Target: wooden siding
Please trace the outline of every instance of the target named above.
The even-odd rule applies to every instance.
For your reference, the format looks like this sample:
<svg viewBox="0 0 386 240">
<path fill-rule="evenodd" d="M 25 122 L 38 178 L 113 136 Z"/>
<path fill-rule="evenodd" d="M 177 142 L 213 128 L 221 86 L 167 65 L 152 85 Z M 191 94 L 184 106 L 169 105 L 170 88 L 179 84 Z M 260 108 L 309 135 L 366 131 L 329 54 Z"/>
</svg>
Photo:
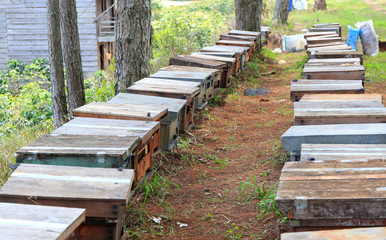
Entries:
<svg viewBox="0 0 386 240">
<path fill-rule="evenodd" d="M 12 59 L 18 59 L 23 62 L 27 63 L 36 58 L 48 57 L 47 23 L 46 0 L 0 0 L 0 69 L 4 69 L 8 61 Z M 97 34 L 96 23 L 93 22 L 96 17 L 96 4 L 94 0 L 77 0 L 77 6 L 79 30 L 83 70 L 87 73 L 98 71 L 98 57 Z"/>
</svg>

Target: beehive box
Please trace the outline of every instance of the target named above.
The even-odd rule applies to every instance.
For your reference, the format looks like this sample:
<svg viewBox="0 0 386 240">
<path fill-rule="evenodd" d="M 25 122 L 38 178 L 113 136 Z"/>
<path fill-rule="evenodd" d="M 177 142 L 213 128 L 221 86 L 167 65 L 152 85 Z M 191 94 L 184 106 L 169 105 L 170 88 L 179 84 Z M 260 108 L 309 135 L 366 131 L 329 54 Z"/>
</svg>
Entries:
<svg viewBox="0 0 386 240">
<path fill-rule="evenodd" d="M 254 48 L 255 44 L 253 41 L 245 41 L 227 40 L 218 40 L 220 41 L 216 41 L 216 45 L 225 46 L 231 46 L 244 47 L 248 48 L 247 55 L 249 60 L 252 55 L 254 51 L 255 47 Z"/>
<path fill-rule="evenodd" d="M 200 92 L 200 83 L 194 82 L 189 82 L 170 80 L 150 78 L 146 78 L 136 82 L 125 91 L 130 93 L 146 95 L 151 96 L 156 96 L 169 98 L 182 99 L 186 99 L 187 101 L 185 110 L 181 120 L 184 124 L 183 125 L 183 129 L 186 129 L 193 124 L 193 120 L 195 101 L 199 102 L 198 101 L 198 96 Z"/>
<path fill-rule="evenodd" d="M 320 102 L 301 101 L 294 103 L 294 125 L 308 125 L 331 124 L 367 123 L 386 123 L 386 108 L 384 108 L 383 104 L 379 102 L 373 102 L 369 101 L 363 102 L 345 101 L 335 102 L 329 101 L 325 102 L 319 101 Z"/>
<path fill-rule="evenodd" d="M 386 181 L 386 160 L 370 160 L 368 161 L 336 161 L 314 162 L 286 162 L 283 168 L 275 201 L 279 209 L 289 218 L 291 227 L 358 227 L 381 226 L 386 223 L 386 193 L 384 189 Z"/>
<path fill-rule="evenodd" d="M 119 240 L 121 236 L 126 207 L 129 199 L 130 191 L 133 182 L 134 174 L 133 170 L 125 169 L 118 171 L 118 169 L 74 167 L 29 164 L 21 164 L 11 175 L 9 179 L 0 190 L 0 202 L 4 202 L 26 204 L 86 209 L 86 223 L 82 225 L 80 231 L 81 239 L 90 240 Z"/>
<path fill-rule="evenodd" d="M 363 94 L 365 90 L 362 85 L 362 80 L 312 80 L 303 79 L 299 80 L 291 80 L 291 101 L 299 101 L 304 94 L 326 94 L 330 93 L 339 94 Z"/>
<path fill-rule="evenodd" d="M 220 40 L 224 40 L 241 41 L 246 41 L 253 42 L 254 50 L 256 50 L 258 46 L 258 37 L 254 36 L 250 36 L 236 35 L 227 35 L 223 34 L 221 35 L 220 36 Z"/>
<path fill-rule="evenodd" d="M 281 234 L 281 240 L 306 240 L 310 239 L 315 240 L 332 240 L 343 239 L 372 240 L 384 240 L 386 235 L 386 227 L 374 227 L 372 228 L 361 228 L 347 229 L 333 230 L 313 231 L 305 232 L 289 233 L 285 233 Z"/>
<path fill-rule="evenodd" d="M 177 141 L 179 132 L 185 132 L 183 119 L 186 111 L 185 111 L 187 100 L 169 98 L 159 97 L 145 95 L 122 93 L 120 93 L 113 98 L 108 102 L 119 104 L 138 104 L 168 109 L 168 114 L 161 120 L 160 135 L 160 149 L 169 151 L 173 149 Z"/>
<path fill-rule="evenodd" d="M 312 144 L 384 144 L 386 141 L 386 124 L 382 123 L 373 123 L 369 124 L 342 124 L 320 125 L 293 126 L 290 128 L 282 135 L 281 140 L 283 146 L 286 150 L 291 152 L 291 161 L 299 160 L 301 147 L 301 144 L 307 143 Z"/>
<path fill-rule="evenodd" d="M 241 70 L 245 68 L 247 63 L 249 59 L 247 54 L 248 48 L 243 47 L 225 46 L 216 45 L 214 46 L 208 46 L 201 49 L 201 52 L 217 52 L 221 53 L 226 52 L 234 54 L 234 58 L 239 59 L 240 59 L 240 68 Z"/>
<path fill-rule="evenodd" d="M 239 53 L 225 52 L 195 52 L 191 53 L 191 56 L 195 56 L 199 57 L 203 56 L 207 56 L 208 58 L 203 58 L 206 59 L 212 59 L 214 60 L 228 62 L 228 64 L 230 63 L 235 64 L 234 71 L 235 72 L 231 71 L 231 74 L 235 76 L 241 69 L 242 68 L 246 67 L 245 66 L 241 66 L 241 56 Z M 210 57 L 216 57 L 214 58 L 209 58 Z"/>
<path fill-rule="evenodd" d="M 226 78 L 228 69 L 228 65 L 224 62 L 211 59 L 201 59 L 192 57 L 188 55 L 178 55 L 170 58 L 169 62 L 169 66 L 160 69 L 160 71 L 180 71 L 185 72 L 206 72 L 212 75 L 214 89 L 220 88 L 221 84 L 222 78 Z"/>
<path fill-rule="evenodd" d="M 350 101 L 357 102 L 366 102 L 368 101 L 376 103 L 382 103 L 383 98 L 381 94 L 305 94 L 300 101 L 303 102 L 307 102 L 305 101 L 312 102 L 346 102 Z"/>
<path fill-rule="evenodd" d="M 119 160 L 124 162 L 117 167 L 131 168 L 135 170 L 135 184 L 145 175 L 147 171 L 151 169 L 151 161 L 153 153 L 159 149 L 160 126 L 159 122 L 149 121 L 120 120 L 99 118 L 76 118 L 52 132 L 52 135 L 68 135 L 75 138 L 81 136 L 87 139 L 96 138 L 100 139 L 117 138 L 139 138 L 139 142 L 135 148 L 127 152 L 128 156 L 122 154 L 122 159 Z M 89 155 L 84 157 L 84 161 L 87 160 L 87 165 L 83 162 L 73 166 L 96 166 L 88 164 L 94 164 L 95 158 L 98 163 L 103 160 L 103 150 L 101 150 L 95 154 L 97 155 Z M 78 153 L 69 151 L 67 151 L 76 157 Z M 108 142 L 105 144 L 110 146 L 114 149 L 113 145 Z M 79 146 L 83 146 L 81 142 L 78 142 Z M 59 162 L 57 163 L 61 165 L 66 165 Z M 62 157 L 66 159 L 64 153 Z M 110 167 L 108 165 L 103 167 Z"/>
<path fill-rule="evenodd" d="M 342 160 L 359 161 L 363 160 L 380 159 L 386 160 L 386 144 L 301 144 L 301 156 L 300 161 L 329 161 L 336 160 L 334 161 Z"/>
<path fill-rule="evenodd" d="M 182 81 L 192 82 L 196 82 L 200 83 L 200 93 L 198 97 L 198 101 L 195 107 L 197 109 L 202 109 L 215 94 L 214 87 L 214 79 L 212 79 L 212 75 L 206 72 L 197 72 L 175 71 L 159 71 L 148 77 L 151 78 L 162 79 Z"/>
<path fill-rule="evenodd" d="M 74 239 L 80 238 L 79 227 L 85 220 L 85 209 L 75 208 L 52 207 L 26 204 L 0 203 L 0 219 L 3 219 L 0 223 L 1 239 L 19 240 L 23 239 L 34 240 L 50 240 L 55 239 L 59 240 Z"/>
</svg>

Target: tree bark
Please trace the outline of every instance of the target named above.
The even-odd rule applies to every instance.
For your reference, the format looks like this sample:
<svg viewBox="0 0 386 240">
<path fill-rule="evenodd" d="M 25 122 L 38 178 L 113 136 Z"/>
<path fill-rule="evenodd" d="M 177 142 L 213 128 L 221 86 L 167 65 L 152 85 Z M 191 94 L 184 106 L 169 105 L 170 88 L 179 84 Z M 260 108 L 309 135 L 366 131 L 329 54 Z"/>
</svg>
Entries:
<svg viewBox="0 0 386 240">
<path fill-rule="evenodd" d="M 276 0 L 274 10 L 273 22 L 276 23 L 286 24 L 287 22 L 289 11 L 289 0 Z"/>
<path fill-rule="evenodd" d="M 262 9 L 262 0 L 235 0 L 236 18 L 236 29 L 240 30 L 253 31 L 260 32 L 261 17 Z"/>
<path fill-rule="evenodd" d="M 152 33 L 151 22 L 151 0 L 118 0 L 117 18 L 116 27 L 116 67 L 115 71 L 116 87 L 115 89 L 116 93 L 125 91 L 134 82 L 150 75 L 150 71 L 151 45 L 151 37 Z"/>
<path fill-rule="evenodd" d="M 85 104 L 84 81 L 83 76 L 81 56 L 79 37 L 77 18 L 76 4 L 75 0 L 60 0 L 60 23 L 62 36 L 62 40 L 64 60 L 66 71 L 67 88 L 68 94 L 69 110 L 71 115 L 72 110 L 81 106 Z"/>
<path fill-rule="evenodd" d="M 47 28 L 48 38 L 49 53 L 50 67 L 51 91 L 53 108 L 53 114 L 54 124 L 56 128 L 60 127 L 62 125 L 66 122 L 67 118 L 67 108 L 65 88 L 65 83 L 63 61 L 62 49 L 61 42 L 60 21 L 59 0 L 47 0 L 47 20 L 48 24 Z"/>
</svg>

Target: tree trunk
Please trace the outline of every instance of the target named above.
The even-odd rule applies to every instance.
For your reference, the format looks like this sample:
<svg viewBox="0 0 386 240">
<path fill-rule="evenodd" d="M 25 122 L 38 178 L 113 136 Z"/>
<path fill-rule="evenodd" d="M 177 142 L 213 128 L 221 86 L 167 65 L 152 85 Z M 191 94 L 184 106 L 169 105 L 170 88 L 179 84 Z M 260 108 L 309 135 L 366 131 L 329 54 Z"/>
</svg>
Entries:
<svg viewBox="0 0 386 240">
<path fill-rule="evenodd" d="M 253 31 L 260 32 L 260 31 L 262 8 L 263 3 L 262 0 L 235 0 L 236 18 L 236 29 L 240 30 Z M 258 41 L 258 46 L 257 50 L 260 51 L 261 49 L 261 44 L 260 35 Z"/>
<path fill-rule="evenodd" d="M 66 69 L 66 75 L 68 96 L 69 108 L 70 114 L 73 109 L 77 108 L 85 104 L 84 81 L 83 76 L 81 56 L 77 18 L 76 4 L 75 0 L 60 0 L 60 14 L 61 22 L 60 20 L 61 27 L 64 61 Z"/>
<path fill-rule="evenodd" d="M 116 93 L 125 91 L 134 82 L 150 75 L 150 71 L 151 45 L 151 37 L 152 33 L 151 22 L 151 0 L 118 0 L 117 18 L 116 27 L 116 67 L 115 71 L 116 85 Z"/>
<path fill-rule="evenodd" d="M 289 0 L 276 0 L 274 10 L 273 22 L 276 23 L 286 24 L 287 22 L 289 11 Z"/>
<path fill-rule="evenodd" d="M 236 29 L 240 30 L 253 31 L 260 32 L 261 17 L 262 7 L 262 0 L 235 0 L 236 18 Z"/>
<path fill-rule="evenodd" d="M 50 67 L 51 90 L 53 109 L 53 114 L 54 124 L 56 128 L 60 127 L 62 125 L 66 122 L 67 118 L 67 108 L 65 88 L 65 83 L 63 61 L 62 49 L 61 42 L 60 21 L 59 0 L 47 0 L 47 17 L 48 27 L 47 25 L 49 51 Z"/>
</svg>

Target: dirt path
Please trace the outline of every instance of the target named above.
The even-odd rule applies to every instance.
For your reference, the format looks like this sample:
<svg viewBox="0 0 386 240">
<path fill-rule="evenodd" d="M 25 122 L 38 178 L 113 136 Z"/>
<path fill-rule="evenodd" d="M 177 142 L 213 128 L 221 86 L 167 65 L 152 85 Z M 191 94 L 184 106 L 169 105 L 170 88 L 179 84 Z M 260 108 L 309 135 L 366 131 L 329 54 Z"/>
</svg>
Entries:
<svg viewBox="0 0 386 240">
<path fill-rule="evenodd" d="M 370 5 L 371 8 L 376 11 L 379 11 L 386 14 L 386 2 L 378 0 L 374 1 L 375 0 L 363 0 L 367 3 L 366 4 Z"/>
<path fill-rule="evenodd" d="M 142 239 L 160 238 L 167 239 L 242 239 L 279 239 L 280 229 L 287 227 L 279 222 L 281 217 L 273 209 L 275 192 L 283 163 L 288 159 L 287 153 L 280 146 L 280 136 L 292 125 L 293 105 L 289 98 L 289 80 L 297 77 L 299 73 L 292 67 L 303 57 L 304 53 L 280 55 L 278 60 L 284 59 L 288 62 L 285 66 L 269 62 L 259 63 L 259 68 L 248 68 L 237 78 L 240 83 L 239 88 L 233 88 L 221 106 L 208 106 L 196 120 L 196 127 L 185 136 L 178 153 L 167 155 L 160 155 L 158 161 L 163 162 L 157 171 L 166 173 L 156 176 L 158 182 L 150 184 L 152 189 L 158 188 L 160 194 L 151 191 L 142 210 L 142 206 L 145 198 L 145 191 L 134 197 L 135 201 L 129 213 L 134 221 L 129 221 L 131 236 L 136 236 Z M 257 86 L 271 89 L 272 93 L 262 96 L 244 96 L 243 91 L 247 88 Z M 175 183 L 171 188 L 158 186 L 170 184 L 163 176 Z M 275 72 L 256 80 L 258 73 L 271 73 Z M 161 217 L 161 223 L 157 224 L 150 218 Z M 178 222 L 188 225 L 180 228 Z M 172 192 L 163 197 L 162 192 Z"/>
</svg>

